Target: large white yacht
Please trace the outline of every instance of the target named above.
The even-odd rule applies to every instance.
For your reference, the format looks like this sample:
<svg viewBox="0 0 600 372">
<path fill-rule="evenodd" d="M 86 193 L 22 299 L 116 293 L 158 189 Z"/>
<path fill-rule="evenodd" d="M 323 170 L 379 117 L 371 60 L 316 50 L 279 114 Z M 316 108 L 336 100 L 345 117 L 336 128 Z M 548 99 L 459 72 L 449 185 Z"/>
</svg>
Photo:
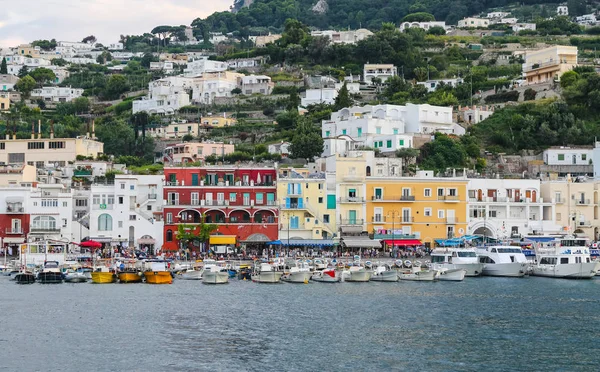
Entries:
<svg viewBox="0 0 600 372">
<path fill-rule="evenodd" d="M 465 269 L 466 273 L 465 276 L 478 276 L 482 274 L 484 264 L 479 262 L 477 255 L 476 250 L 472 248 L 435 248 L 431 254 L 431 263 L 435 265 L 436 268 L 459 269 Z"/>
<path fill-rule="evenodd" d="M 516 246 L 489 246 L 485 247 L 477 248 L 477 253 L 480 263 L 484 264 L 482 274 L 488 276 L 522 277 L 528 273 L 529 264 L 520 247 Z"/>
<path fill-rule="evenodd" d="M 587 240 L 579 238 L 566 238 L 558 241 L 554 247 L 540 248 L 536 249 L 536 261 L 532 266 L 532 274 L 538 276 L 561 278 L 591 278 L 595 276 L 600 269 L 600 261 L 591 261 L 589 248 L 586 246 Z"/>
</svg>

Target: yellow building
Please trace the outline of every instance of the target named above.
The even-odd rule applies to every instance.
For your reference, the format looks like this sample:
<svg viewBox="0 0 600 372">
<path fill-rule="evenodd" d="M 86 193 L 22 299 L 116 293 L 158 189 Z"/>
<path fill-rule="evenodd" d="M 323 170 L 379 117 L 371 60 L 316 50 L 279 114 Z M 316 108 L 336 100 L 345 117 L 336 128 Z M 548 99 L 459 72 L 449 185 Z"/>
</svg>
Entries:
<svg viewBox="0 0 600 372">
<path fill-rule="evenodd" d="M 287 246 L 287 240 L 312 239 L 331 239 L 335 231 L 336 206 L 334 197 L 333 202 L 327 200 L 326 183 L 325 178 L 307 178 L 289 168 L 285 172 L 286 176 L 280 171 L 277 183 L 277 194 L 280 212 L 279 240 Z"/>
<path fill-rule="evenodd" d="M 75 161 L 78 155 L 86 157 L 91 157 L 96 158 L 103 153 L 103 143 L 97 141 L 86 137 L 70 138 L 40 138 L 42 137 L 27 139 L 11 139 L 7 134 L 6 139 L 0 141 L 0 162 L 4 164 L 26 164 L 33 165 L 37 168 L 43 168 L 47 165 L 52 165 L 65 166 L 68 162 Z"/>
<path fill-rule="evenodd" d="M 235 118 L 228 117 L 224 114 L 223 116 L 207 116 L 201 118 L 201 125 L 205 127 L 209 127 L 216 128 L 226 127 L 236 125 L 237 121 Z"/>
<path fill-rule="evenodd" d="M 33 47 L 29 44 L 23 44 L 18 46 L 18 54 L 22 56 L 30 56 L 33 58 L 40 58 L 40 48 L 38 47 Z"/>
<path fill-rule="evenodd" d="M 468 180 L 464 177 L 451 177 L 445 178 L 433 177 L 433 171 L 421 171 L 414 177 L 382 177 L 376 176 L 366 177 L 366 215 L 368 231 L 375 234 L 375 239 L 381 239 L 390 247 L 394 241 L 396 246 L 424 244 L 433 247 L 435 240 L 459 237 L 466 234 L 468 221 L 467 190 Z"/>
<path fill-rule="evenodd" d="M 524 77 L 528 84 L 537 84 L 552 81 L 556 78 L 560 78 L 561 75 L 577 66 L 578 60 L 578 51 L 576 46 L 567 46 L 557 45 L 535 51 L 527 51 L 525 54 L 525 62 L 522 67 Z"/>
<path fill-rule="evenodd" d="M 10 103 L 9 94 L 7 93 L 0 93 L 0 111 L 8 111 L 10 108 Z"/>
</svg>

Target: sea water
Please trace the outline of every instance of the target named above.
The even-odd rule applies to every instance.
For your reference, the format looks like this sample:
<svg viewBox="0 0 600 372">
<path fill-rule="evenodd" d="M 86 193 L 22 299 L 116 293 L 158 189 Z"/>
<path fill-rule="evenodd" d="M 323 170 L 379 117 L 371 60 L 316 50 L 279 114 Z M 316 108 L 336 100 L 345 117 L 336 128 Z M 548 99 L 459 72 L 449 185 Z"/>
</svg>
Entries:
<svg viewBox="0 0 600 372">
<path fill-rule="evenodd" d="M 440 371 L 596 371 L 600 366 L 597 342 L 600 337 L 600 280 L 568 280 L 541 278 L 467 278 L 461 282 L 338 283 L 282 284 L 270 285 L 234 280 L 230 284 L 212 286 L 196 281 L 176 280 L 170 285 L 126 284 L 98 284 L 19 285 L 0 276 L 0 370 L 23 371 L 191 371 L 200 370 L 271 371 L 363 370 Z"/>
</svg>

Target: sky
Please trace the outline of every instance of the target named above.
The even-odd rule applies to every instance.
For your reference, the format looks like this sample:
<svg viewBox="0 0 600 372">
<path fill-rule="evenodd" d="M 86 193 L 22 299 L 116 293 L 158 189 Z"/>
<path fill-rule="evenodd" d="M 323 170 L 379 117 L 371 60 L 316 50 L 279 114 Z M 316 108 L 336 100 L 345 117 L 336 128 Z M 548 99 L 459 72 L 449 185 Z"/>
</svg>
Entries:
<svg viewBox="0 0 600 372">
<path fill-rule="evenodd" d="M 197 17 L 203 18 L 217 11 L 226 11 L 234 0 L 22 0 L 18 1 L 8 0 L 0 0 L 0 47 L 14 46 L 40 39 L 50 39 L 54 38 L 58 41 L 80 41 L 88 35 L 94 35 L 100 43 L 107 44 L 118 42 L 120 34 L 142 34 L 159 25 L 188 25 Z"/>
</svg>

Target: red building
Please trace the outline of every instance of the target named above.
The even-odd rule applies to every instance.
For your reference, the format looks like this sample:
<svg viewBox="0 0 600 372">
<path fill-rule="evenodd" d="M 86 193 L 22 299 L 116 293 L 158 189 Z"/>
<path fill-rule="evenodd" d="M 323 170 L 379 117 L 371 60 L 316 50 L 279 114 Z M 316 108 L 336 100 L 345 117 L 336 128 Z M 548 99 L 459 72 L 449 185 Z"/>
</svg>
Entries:
<svg viewBox="0 0 600 372">
<path fill-rule="evenodd" d="M 164 240 L 163 251 L 176 251 L 180 248 L 177 239 L 178 225 L 191 225 L 199 223 L 203 215 L 206 223 L 216 224 L 219 228 L 211 234 L 210 245 L 246 246 L 248 248 L 263 248 L 266 242 L 278 239 L 278 214 L 276 188 L 276 169 L 271 167 L 206 166 L 208 167 L 165 167 L 164 172 L 165 177 L 164 196 L 166 203 L 164 210 Z"/>
<path fill-rule="evenodd" d="M 26 204 L 29 194 L 27 189 L 23 188 L 10 187 L 4 188 L 0 188 L 0 236 L 2 244 L 2 248 L 12 248 L 13 255 L 17 254 L 19 244 L 24 243 L 29 230 L 30 215 L 26 209 Z"/>
</svg>

